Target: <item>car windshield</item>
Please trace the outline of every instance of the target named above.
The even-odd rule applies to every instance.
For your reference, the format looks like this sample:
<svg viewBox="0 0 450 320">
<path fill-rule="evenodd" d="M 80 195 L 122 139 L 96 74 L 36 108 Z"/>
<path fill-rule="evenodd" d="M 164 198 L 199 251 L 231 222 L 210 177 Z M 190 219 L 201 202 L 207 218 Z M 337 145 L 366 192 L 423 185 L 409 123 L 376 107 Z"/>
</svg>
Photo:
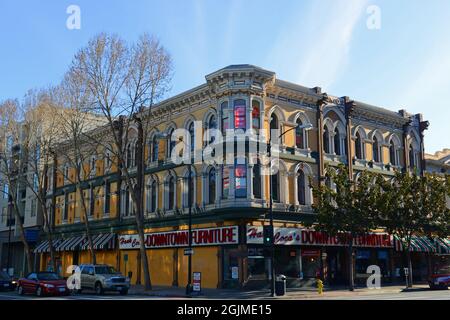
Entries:
<svg viewBox="0 0 450 320">
<path fill-rule="evenodd" d="M 110 266 L 96 266 L 95 268 L 96 274 L 115 274 L 116 272 L 114 268 Z"/>
<path fill-rule="evenodd" d="M 450 266 L 446 266 L 441 268 L 435 273 L 438 274 L 450 274 Z"/>
<path fill-rule="evenodd" d="M 0 271 L 0 280 L 10 280 L 10 279 L 9 275 L 5 272 L 4 271 Z"/>
<path fill-rule="evenodd" d="M 49 273 L 45 272 L 47 273 L 39 273 L 37 274 L 37 278 L 40 280 L 58 280 L 61 278 L 55 273 Z"/>
</svg>

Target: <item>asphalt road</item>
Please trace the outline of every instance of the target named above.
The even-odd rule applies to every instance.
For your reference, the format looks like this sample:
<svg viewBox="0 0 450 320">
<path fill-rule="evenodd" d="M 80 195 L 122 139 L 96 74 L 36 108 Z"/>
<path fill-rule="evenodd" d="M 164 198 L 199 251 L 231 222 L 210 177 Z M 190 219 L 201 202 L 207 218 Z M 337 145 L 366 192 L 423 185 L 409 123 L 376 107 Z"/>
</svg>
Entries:
<svg viewBox="0 0 450 320">
<path fill-rule="evenodd" d="M 286 296 L 281 299 L 297 299 L 318 300 L 450 300 L 450 290 L 441 290 L 419 289 L 407 292 L 369 292 L 371 293 L 360 292 L 349 295 L 335 295 L 329 296 L 325 295 L 321 296 L 310 296 L 306 297 L 298 296 Z M 173 298 L 152 296 L 136 295 L 132 295 L 122 296 L 114 293 L 98 296 L 94 294 L 84 293 L 80 295 L 76 295 L 60 297 L 43 297 L 39 298 L 32 295 L 19 296 L 16 292 L 0 292 L 0 300 L 154 300 L 181 299 L 179 298 Z M 255 296 L 249 299 L 258 299 L 269 300 L 269 297 L 257 297 Z"/>
</svg>

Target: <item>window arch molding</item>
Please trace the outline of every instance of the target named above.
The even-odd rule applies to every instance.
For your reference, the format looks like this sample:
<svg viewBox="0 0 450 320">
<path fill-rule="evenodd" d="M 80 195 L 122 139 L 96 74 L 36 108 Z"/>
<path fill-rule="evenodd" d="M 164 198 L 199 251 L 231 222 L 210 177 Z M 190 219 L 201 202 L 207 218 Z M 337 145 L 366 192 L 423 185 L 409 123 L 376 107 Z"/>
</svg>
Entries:
<svg viewBox="0 0 450 320">
<path fill-rule="evenodd" d="M 367 139 L 367 135 L 365 130 L 364 129 L 361 125 L 359 125 L 352 128 L 352 140 L 354 141 L 355 151 L 354 157 L 355 157 L 361 160 L 365 160 L 366 158 L 366 152 L 365 147 Z M 357 139 L 357 134 L 359 134 L 360 140 L 361 155 L 360 159 L 357 155 L 357 145 L 356 147 Z"/>
<path fill-rule="evenodd" d="M 190 148 L 189 152 L 195 151 L 196 140 L 198 139 L 197 135 L 200 133 L 201 135 L 201 130 L 199 130 L 199 132 L 194 131 L 196 130 L 195 122 L 198 121 L 193 115 L 189 115 L 185 120 L 183 124 L 183 127 L 186 131 L 187 136 L 186 137 L 186 144 L 190 146 L 189 148 Z M 191 141 L 191 135 L 190 131 L 189 131 L 192 126 L 194 141 Z"/>
<path fill-rule="evenodd" d="M 176 144 L 176 141 L 172 141 L 171 137 L 175 130 L 177 130 L 177 125 L 173 122 L 169 123 L 169 124 L 164 132 L 167 134 L 166 148 L 165 152 L 167 160 L 168 159 L 170 159 L 172 154 L 173 149 Z"/>
<path fill-rule="evenodd" d="M 328 154 L 332 154 L 333 152 L 333 140 L 334 128 L 334 124 L 330 118 L 326 118 L 324 121 L 323 126 L 323 148 L 324 152 Z"/>
<path fill-rule="evenodd" d="M 312 205 L 313 201 L 312 189 L 309 186 L 309 178 L 313 178 L 313 172 L 311 167 L 308 163 L 301 162 L 294 166 L 291 173 L 294 177 L 294 200 L 296 205 L 300 205 L 299 192 L 299 188 L 300 182 L 297 180 L 301 178 L 300 170 L 303 174 L 303 181 L 302 181 L 304 188 L 304 205 Z"/>
<path fill-rule="evenodd" d="M 309 125 L 313 126 L 306 112 L 302 111 L 297 111 L 294 115 L 290 117 L 290 122 L 297 124 L 297 123 L 300 119 L 302 125 L 308 126 Z M 303 131 L 303 144 L 304 148 L 302 149 L 309 149 L 309 145 L 308 132 L 311 129 L 302 129 Z M 294 132 L 296 131 L 295 129 Z M 296 146 L 297 148 L 297 143 Z"/>
<path fill-rule="evenodd" d="M 286 119 L 285 115 L 283 111 L 278 105 L 273 105 L 275 106 L 272 106 L 267 114 L 268 128 L 269 131 L 267 136 L 270 137 L 271 133 L 271 129 L 272 117 L 274 115 L 276 115 L 278 121 L 277 125 L 280 135 L 283 131 L 283 129 L 285 122 L 286 124 Z M 283 136 L 279 142 L 283 145 L 285 140 L 285 136 Z M 275 141 L 278 141 L 277 137 L 275 137 Z"/>
<path fill-rule="evenodd" d="M 399 166 L 400 164 L 400 157 L 401 141 L 397 134 L 393 133 L 387 138 L 389 149 L 389 164 Z"/>
<path fill-rule="evenodd" d="M 153 129 L 148 136 L 146 145 L 148 149 L 146 162 L 150 164 L 150 163 L 155 162 L 158 160 L 159 149 L 159 145 L 160 143 L 159 139 L 155 139 L 155 135 L 160 133 L 160 131 L 156 129 Z"/>
<path fill-rule="evenodd" d="M 383 161 L 383 147 L 386 143 L 384 138 L 380 131 L 377 129 L 375 129 L 370 132 L 368 137 L 371 142 L 372 142 L 372 157 L 374 162 L 377 162 L 382 163 Z M 374 144 L 377 143 L 377 145 Z M 376 151 L 377 153 L 374 152 Z"/>
</svg>

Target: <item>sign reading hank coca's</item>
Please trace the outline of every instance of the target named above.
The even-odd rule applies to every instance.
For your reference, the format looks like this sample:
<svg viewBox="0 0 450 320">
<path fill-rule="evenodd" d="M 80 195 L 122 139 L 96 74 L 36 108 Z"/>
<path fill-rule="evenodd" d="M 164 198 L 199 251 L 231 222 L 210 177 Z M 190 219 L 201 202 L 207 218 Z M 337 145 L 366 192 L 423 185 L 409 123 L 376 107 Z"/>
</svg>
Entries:
<svg viewBox="0 0 450 320">
<path fill-rule="evenodd" d="M 307 245 L 330 246 L 342 246 L 346 244 L 345 236 L 331 236 L 324 232 L 307 229 L 274 227 L 274 242 L 278 245 Z M 354 245 L 358 247 L 392 247 L 392 237 L 385 233 L 370 233 L 358 236 L 353 239 Z M 247 226 L 247 244 L 263 244 L 263 226 Z"/>
<path fill-rule="evenodd" d="M 230 226 L 226 227 L 197 229 L 192 229 L 192 245 L 195 246 L 221 245 L 238 244 L 238 226 Z M 177 231 L 173 231 L 156 233 L 148 233 L 144 235 L 146 248 L 185 247 L 189 245 L 189 234 L 188 230 L 181 230 Z M 136 249 L 140 248 L 139 236 L 136 233 L 131 235 L 119 235 L 119 249 Z"/>
</svg>

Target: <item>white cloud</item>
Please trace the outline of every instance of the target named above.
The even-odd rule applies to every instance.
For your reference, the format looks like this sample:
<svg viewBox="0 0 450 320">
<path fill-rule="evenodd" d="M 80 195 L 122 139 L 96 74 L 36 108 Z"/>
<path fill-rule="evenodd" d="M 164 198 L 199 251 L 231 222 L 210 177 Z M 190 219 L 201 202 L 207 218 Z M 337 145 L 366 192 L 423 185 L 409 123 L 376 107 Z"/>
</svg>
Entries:
<svg viewBox="0 0 450 320">
<path fill-rule="evenodd" d="M 320 86 L 326 89 L 338 79 L 341 72 L 345 69 L 350 48 L 353 33 L 358 22 L 365 13 L 368 4 L 367 0 L 360 1 L 336 0 L 332 1 L 313 1 L 306 15 L 301 11 L 288 23 L 282 29 L 272 51 L 268 57 L 269 65 L 276 67 L 275 70 L 282 70 L 289 66 L 289 70 L 282 72 L 290 79 L 298 83 L 310 86 Z"/>
<path fill-rule="evenodd" d="M 428 48 L 429 54 L 425 62 L 421 65 L 415 65 L 410 67 L 417 70 L 415 78 L 405 82 L 404 88 L 398 97 L 397 104 L 403 106 L 410 112 L 423 113 L 424 119 L 430 121 L 430 125 L 429 129 L 425 134 L 425 145 L 426 151 L 432 153 L 449 147 L 450 128 L 449 124 L 450 114 L 450 109 L 447 100 L 441 98 L 448 96 L 450 85 L 450 44 L 443 42 L 439 42 L 432 48 Z"/>
</svg>

